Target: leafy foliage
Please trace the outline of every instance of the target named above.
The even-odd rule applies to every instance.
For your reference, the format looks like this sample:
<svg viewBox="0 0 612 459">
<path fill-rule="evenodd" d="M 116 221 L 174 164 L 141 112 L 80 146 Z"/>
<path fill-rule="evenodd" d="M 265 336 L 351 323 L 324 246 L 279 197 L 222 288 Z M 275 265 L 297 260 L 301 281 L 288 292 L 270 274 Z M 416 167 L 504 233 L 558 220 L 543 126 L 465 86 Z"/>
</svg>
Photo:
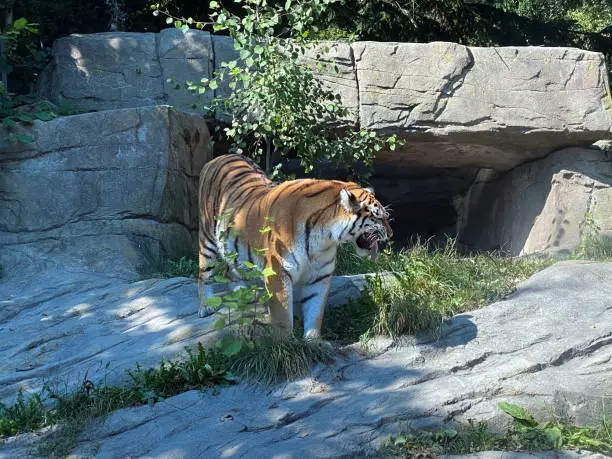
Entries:
<svg viewBox="0 0 612 459">
<path fill-rule="evenodd" d="M 34 75 L 41 71 L 46 63 L 48 56 L 46 52 L 42 49 L 37 41 L 39 34 L 39 24 L 30 22 L 24 17 L 20 17 L 7 27 L 0 34 L 0 39 L 2 43 L 3 52 L 0 56 L 0 72 L 7 74 L 12 74 L 13 77 L 8 85 L 10 87 L 18 93 L 25 94 L 34 92 Z"/>
<path fill-rule="evenodd" d="M 190 348 L 185 348 L 186 356 L 174 361 L 168 361 L 162 360 L 159 367 L 144 369 L 139 365 L 128 373 L 132 381 L 131 389 L 138 395 L 139 400 L 148 403 L 154 403 L 174 395 L 193 389 L 201 389 L 217 385 L 223 385 L 235 382 L 235 379 L 228 369 L 228 362 L 226 358 L 214 350 L 207 350 L 199 342 L 196 354 Z"/>
<path fill-rule="evenodd" d="M 584 449 L 609 455 L 612 451 L 612 426 L 604 418 L 599 426 L 581 427 L 559 422 L 551 422 L 537 423 L 522 407 L 502 401 L 499 405 L 501 410 L 513 417 L 514 427 L 502 434 L 491 433 L 486 422 L 475 423 L 471 421 L 467 426 L 461 426 L 457 429 L 451 428 L 440 428 L 434 431 L 412 430 L 390 438 L 383 450 L 396 456 L 405 457 L 425 456 L 434 457 L 445 454 L 468 454 L 483 451 L 516 451 L 527 450 L 531 451 L 561 449 Z"/>
<path fill-rule="evenodd" d="M 26 401 L 21 390 L 19 391 L 16 402 L 12 406 L 8 407 L 0 403 L 0 438 L 16 435 L 21 433 L 35 430 L 47 424 L 51 417 L 44 406 L 39 395 L 35 395 L 31 397 Z"/>
<path fill-rule="evenodd" d="M 0 34 L 3 52 L 0 56 L 0 70 L 3 74 L 3 80 L 0 84 L 0 123 L 3 128 L 3 136 L 9 143 L 28 143 L 35 140 L 23 130 L 23 126 L 31 124 L 36 120 L 48 121 L 56 116 L 48 102 L 40 101 L 34 96 L 28 95 L 10 94 L 6 75 L 14 73 L 19 74 L 25 71 L 30 72 L 42 67 L 46 55 L 34 45 L 30 37 L 38 35 L 37 24 L 30 23 L 24 18 L 19 18 L 9 27 Z"/>
<path fill-rule="evenodd" d="M 160 3 L 151 7 L 167 16 L 167 22 L 187 32 L 191 26 L 202 29 L 210 26 L 215 33 L 227 33 L 233 39 L 236 59 L 221 63 L 221 70 L 210 79 L 205 77 L 198 81 L 186 82 L 186 88 L 200 99 L 199 105 L 211 115 L 230 116 L 229 126 L 223 129 L 224 136 L 231 142 L 230 150 L 259 159 L 266 158 L 266 172 L 272 172 L 272 155 L 279 157 L 296 153 L 307 173 L 311 171 L 317 159 L 326 158 L 339 164 L 354 163 L 371 164 L 375 152 L 386 146 L 393 150 L 398 141 L 394 135 L 380 140 L 373 131 L 355 129 L 345 122 L 350 112 L 342 106 L 340 96 L 327 89 L 316 73 L 337 72 L 337 68 L 322 62 L 330 48 L 319 46 L 317 63 L 309 63 L 306 52 L 314 46 L 309 39 L 310 29 L 317 18 L 324 13 L 331 0 L 287 1 L 283 4 L 271 4 L 264 0 L 251 0 L 243 2 L 240 16 L 225 8 L 217 1 L 210 2 L 211 22 L 200 22 L 192 18 L 174 17 L 166 10 L 160 10 Z M 212 91 L 213 95 L 209 105 L 208 94 Z"/>
</svg>

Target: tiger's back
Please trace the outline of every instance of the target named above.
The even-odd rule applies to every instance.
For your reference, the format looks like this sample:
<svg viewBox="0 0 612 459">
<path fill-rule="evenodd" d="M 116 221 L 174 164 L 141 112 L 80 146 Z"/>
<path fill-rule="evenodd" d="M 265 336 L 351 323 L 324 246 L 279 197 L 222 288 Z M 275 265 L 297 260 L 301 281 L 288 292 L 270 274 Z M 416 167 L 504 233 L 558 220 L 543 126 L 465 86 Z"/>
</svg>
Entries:
<svg viewBox="0 0 612 459">
<path fill-rule="evenodd" d="M 305 336 L 318 338 L 329 286 L 335 265 L 337 247 L 340 243 L 353 239 L 359 250 L 373 253 L 378 250 L 378 242 L 391 236 L 387 213 L 370 191 L 350 182 L 309 179 L 293 180 L 275 186 L 255 163 L 240 155 L 226 155 L 214 159 L 205 165 L 200 174 L 199 203 L 200 214 L 199 235 L 199 273 L 200 316 L 207 316 L 215 311 L 205 305 L 205 300 L 213 294 L 210 282 L 213 273 L 207 263 L 224 257 L 230 252 L 238 255 L 231 263 L 238 264 L 246 261 L 257 264 L 260 268 L 271 267 L 277 274 L 266 279 L 267 285 L 272 295 L 269 305 L 270 317 L 273 324 L 288 332 L 293 327 L 293 302 L 300 304 L 304 315 Z M 222 240 L 229 219 L 214 218 L 231 212 L 232 237 Z M 259 256 L 257 250 L 266 248 L 265 255 Z M 270 226 L 270 231 L 259 231 L 263 226 Z M 230 271 L 230 277 L 237 280 L 235 271 Z"/>
</svg>

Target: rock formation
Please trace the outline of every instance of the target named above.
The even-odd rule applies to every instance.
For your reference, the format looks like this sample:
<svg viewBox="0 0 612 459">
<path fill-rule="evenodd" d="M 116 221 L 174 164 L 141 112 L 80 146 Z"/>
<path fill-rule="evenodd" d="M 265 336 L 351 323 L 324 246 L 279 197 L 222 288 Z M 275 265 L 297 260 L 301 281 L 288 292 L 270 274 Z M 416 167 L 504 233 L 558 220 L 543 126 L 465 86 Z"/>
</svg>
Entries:
<svg viewBox="0 0 612 459">
<path fill-rule="evenodd" d="M 485 215 L 496 211 L 481 200 L 477 206 L 473 198 L 484 177 L 499 177 L 521 164 L 541 158 L 560 149 L 569 157 L 580 156 L 578 149 L 562 150 L 568 146 L 587 146 L 599 140 L 612 138 L 612 103 L 603 56 L 597 53 L 567 48 L 524 47 L 472 47 L 442 42 L 427 43 L 329 42 L 316 47 L 305 58 L 305 62 L 314 62 L 315 58 L 338 64 L 338 74 L 319 74 L 327 86 L 341 95 L 344 104 L 353 111 L 346 122 L 384 134 L 395 133 L 407 142 L 393 151 L 382 151 L 377 156 L 373 182 L 383 200 L 392 203 L 397 214 L 395 230 L 399 241 L 414 234 L 427 237 L 445 233 L 466 235 L 466 244 L 473 248 L 506 247 L 514 254 L 535 252 L 547 246 L 541 243 L 524 246 L 507 236 L 511 229 L 480 228 L 482 232 L 500 235 L 498 240 L 474 240 L 474 230 L 465 230 L 465 219 L 491 221 L 474 216 L 474 209 L 465 207 L 465 202 L 474 203 Z M 154 34 L 112 33 L 63 37 L 53 47 L 53 62 L 46 71 L 42 87 L 43 93 L 56 103 L 69 102 L 81 109 L 92 110 L 152 105 L 166 103 L 188 111 L 194 97 L 168 83 L 167 78 L 180 82 L 208 77 L 225 62 L 237 58 L 231 39 L 196 30 L 185 33 L 173 28 Z M 504 205 L 516 208 L 515 213 L 530 214 L 523 200 Z M 588 210 L 584 205 L 583 216 L 573 219 L 571 233 L 578 232 Z M 545 197 L 544 201 L 526 204 L 531 208 L 544 207 Z M 496 217 L 496 222 L 507 221 L 515 217 Z M 598 186 L 609 187 L 609 179 L 603 179 Z M 539 176 L 546 184 L 557 179 Z M 217 90 L 217 95 L 229 89 L 222 85 Z M 513 190 L 507 196 L 519 196 L 519 191 Z M 328 47 L 330 52 L 322 54 L 322 47 Z M 543 238 L 555 238 L 550 231 Z M 212 95 L 206 91 L 203 102 Z M 602 161 L 603 170 L 610 166 Z"/>
<path fill-rule="evenodd" d="M 152 268 L 164 258 L 174 258 L 193 253 L 197 228 L 197 188 L 199 172 L 203 164 L 211 157 L 207 125 L 203 119 L 165 107 L 141 107 L 96 112 L 57 118 L 48 122 L 36 122 L 31 131 L 36 139 L 33 144 L 5 145 L 0 157 L 0 261 L 5 279 L 35 276 L 46 269 L 65 269 L 70 266 L 94 272 L 122 272 L 130 279 L 139 278 L 139 271 Z"/>
</svg>

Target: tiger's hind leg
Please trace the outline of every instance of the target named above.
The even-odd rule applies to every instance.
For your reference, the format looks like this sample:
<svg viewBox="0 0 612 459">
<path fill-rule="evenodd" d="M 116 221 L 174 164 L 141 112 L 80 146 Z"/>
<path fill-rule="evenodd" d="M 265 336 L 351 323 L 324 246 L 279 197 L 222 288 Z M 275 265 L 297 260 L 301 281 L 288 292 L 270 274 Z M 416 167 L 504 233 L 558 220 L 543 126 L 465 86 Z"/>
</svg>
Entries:
<svg viewBox="0 0 612 459">
<path fill-rule="evenodd" d="M 207 317 L 217 312 L 221 307 L 211 307 L 206 304 L 206 300 L 215 294 L 213 286 L 214 268 L 210 263 L 221 260 L 217 249 L 212 243 L 202 228 L 202 224 L 200 224 L 199 237 L 199 264 L 198 287 L 199 304 L 198 315 L 201 319 Z"/>
</svg>

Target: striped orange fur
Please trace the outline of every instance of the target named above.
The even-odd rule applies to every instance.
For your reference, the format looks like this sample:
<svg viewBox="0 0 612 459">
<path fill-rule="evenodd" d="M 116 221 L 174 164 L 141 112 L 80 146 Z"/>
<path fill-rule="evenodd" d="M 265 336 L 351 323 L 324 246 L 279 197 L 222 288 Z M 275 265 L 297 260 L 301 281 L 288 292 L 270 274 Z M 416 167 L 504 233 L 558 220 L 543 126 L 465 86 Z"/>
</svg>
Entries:
<svg viewBox="0 0 612 459">
<path fill-rule="evenodd" d="M 216 311 L 206 305 L 204 300 L 213 294 L 211 286 L 212 270 L 207 263 L 224 258 L 224 254 L 236 252 L 238 257 L 228 264 L 247 262 L 256 263 L 260 268 L 271 267 L 277 274 L 266 279 L 267 286 L 272 295 L 269 305 L 270 321 L 286 333 L 293 329 L 294 301 L 301 306 L 304 318 L 304 335 L 313 339 L 320 336 L 320 329 L 332 275 L 334 271 L 338 244 L 349 241 L 355 243 L 359 255 L 376 257 L 379 243 L 388 240 L 392 235 L 387 212 L 374 196 L 372 190 L 361 187 L 355 183 L 333 180 L 299 179 L 274 185 L 254 162 L 244 156 L 232 154 L 218 157 L 206 164 L 200 174 L 199 197 L 199 278 L 200 316 L 204 317 Z M 221 237 L 227 227 L 227 221 L 214 218 L 225 214 L 231 208 L 233 231 L 237 235 L 222 242 Z M 265 255 L 259 256 L 254 250 L 266 248 Z M 270 225 L 271 231 L 262 233 L 259 229 Z M 235 271 L 229 274 L 237 281 Z"/>
</svg>

